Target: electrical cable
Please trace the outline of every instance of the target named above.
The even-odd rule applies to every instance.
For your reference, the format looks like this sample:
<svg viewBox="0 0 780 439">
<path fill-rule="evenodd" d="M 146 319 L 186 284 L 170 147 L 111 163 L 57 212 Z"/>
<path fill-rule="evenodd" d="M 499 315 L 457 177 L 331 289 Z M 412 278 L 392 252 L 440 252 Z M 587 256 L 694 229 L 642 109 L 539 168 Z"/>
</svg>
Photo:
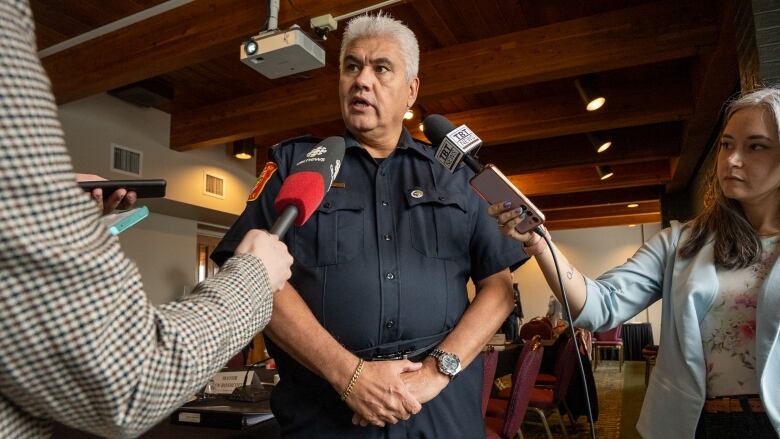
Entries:
<svg viewBox="0 0 780 439">
<path fill-rule="evenodd" d="M 591 438 L 596 439 L 595 427 L 593 419 L 592 406 L 591 408 L 590 397 L 579 347 L 567 296 L 563 283 L 557 258 L 551 242 L 544 232 L 540 225 L 534 229 L 534 232 L 544 239 L 551 253 L 555 267 L 564 307 L 566 312 L 566 317 L 574 344 L 580 375 L 583 385 L 585 399 L 586 403 L 588 420 L 590 428 Z"/>
</svg>

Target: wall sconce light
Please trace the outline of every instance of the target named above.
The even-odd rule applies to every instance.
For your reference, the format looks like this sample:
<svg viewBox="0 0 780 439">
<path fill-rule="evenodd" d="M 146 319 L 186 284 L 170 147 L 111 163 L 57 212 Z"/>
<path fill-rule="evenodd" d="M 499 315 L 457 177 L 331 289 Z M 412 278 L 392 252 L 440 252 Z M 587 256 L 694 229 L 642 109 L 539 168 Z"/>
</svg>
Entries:
<svg viewBox="0 0 780 439">
<path fill-rule="evenodd" d="M 238 140 L 233 142 L 232 147 L 232 153 L 235 158 L 242 160 L 246 160 L 251 159 L 254 155 L 254 151 L 255 147 L 253 138 L 249 138 Z"/>
<path fill-rule="evenodd" d="M 605 138 L 604 134 L 598 133 L 587 133 L 588 139 L 595 149 L 597 153 L 601 153 L 605 151 L 612 145 L 612 141 Z"/>
<path fill-rule="evenodd" d="M 600 178 L 600 180 L 605 180 L 611 178 L 614 174 L 610 166 L 597 166 L 596 169 L 598 174 Z"/>
<path fill-rule="evenodd" d="M 595 75 L 587 75 L 576 79 L 575 82 L 577 89 L 586 106 L 587 111 L 593 111 L 597 110 L 603 106 L 605 102 L 605 98 L 599 89 Z"/>
</svg>

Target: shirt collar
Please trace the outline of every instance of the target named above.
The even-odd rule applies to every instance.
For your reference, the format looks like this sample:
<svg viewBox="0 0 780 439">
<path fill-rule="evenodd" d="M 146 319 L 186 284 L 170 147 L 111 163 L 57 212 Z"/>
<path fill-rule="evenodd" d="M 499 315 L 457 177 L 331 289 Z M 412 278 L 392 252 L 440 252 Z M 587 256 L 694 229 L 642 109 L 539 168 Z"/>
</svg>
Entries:
<svg viewBox="0 0 780 439">
<path fill-rule="evenodd" d="M 402 131 L 396 148 L 399 149 L 413 151 L 431 161 L 434 161 L 435 150 L 429 145 L 412 137 L 408 130 L 404 127 L 402 127 Z M 349 130 L 345 130 L 344 138 L 346 147 L 347 149 L 355 147 L 362 148 L 362 146 L 352 134 Z"/>
</svg>

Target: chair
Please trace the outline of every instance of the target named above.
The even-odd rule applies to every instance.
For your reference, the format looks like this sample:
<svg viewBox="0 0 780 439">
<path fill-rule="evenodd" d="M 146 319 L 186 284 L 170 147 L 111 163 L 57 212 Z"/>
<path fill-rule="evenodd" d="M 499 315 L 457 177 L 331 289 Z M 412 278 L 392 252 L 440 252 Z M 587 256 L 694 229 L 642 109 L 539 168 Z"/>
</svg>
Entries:
<svg viewBox="0 0 780 439">
<path fill-rule="evenodd" d="M 546 431 L 548 438 L 553 438 L 548 421 L 548 414 L 558 414 L 560 424 L 564 438 L 568 438 L 568 433 L 563 422 L 563 417 L 558 408 L 561 404 L 565 404 L 565 400 L 572 377 L 576 367 L 578 354 L 575 348 L 573 340 L 569 339 L 563 348 L 563 353 L 557 360 L 555 366 L 555 373 L 556 379 L 553 388 L 536 386 L 532 390 L 529 402 L 529 410 L 538 414 Z"/>
<path fill-rule="evenodd" d="M 590 340 L 590 332 L 580 328 L 576 330 L 577 339 L 582 353 L 590 358 L 586 338 Z M 553 388 L 557 380 L 557 376 L 553 374 L 540 373 L 537 378 L 536 385 L 544 387 L 545 386 Z M 559 348 L 555 353 L 555 364 L 557 364 L 564 352 L 565 345 Z"/>
<path fill-rule="evenodd" d="M 594 340 L 592 344 L 594 349 L 594 361 L 593 368 L 596 369 L 601 358 L 601 349 L 617 350 L 619 357 L 619 369 L 622 373 L 622 367 L 624 360 L 624 355 L 623 342 L 621 338 L 622 325 L 619 325 L 608 331 L 594 333 Z"/>
<path fill-rule="evenodd" d="M 655 365 L 658 352 L 658 345 L 649 345 L 642 349 L 642 354 L 644 358 L 646 363 L 645 368 L 645 386 L 647 386 L 649 382 L 649 378 L 652 371 Z"/>
<path fill-rule="evenodd" d="M 541 338 L 537 336 L 525 344 L 516 364 L 515 370 L 513 374 L 513 384 L 509 400 L 497 399 L 490 399 L 491 411 L 495 414 L 485 417 L 485 431 L 488 439 L 509 439 L 518 435 L 522 439 L 523 435 L 520 428 L 526 413 L 533 386 L 541 364 L 544 349 L 541 345 Z"/>
<path fill-rule="evenodd" d="M 488 403 L 493 384 L 498 362 L 498 353 L 493 346 L 489 346 L 487 350 L 483 355 L 483 378 L 482 401 L 482 415 L 485 416 Z"/>
<path fill-rule="evenodd" d="M 535 335 L 539 335 L 543 339 L 550 339 L 553 335 L 553 328 L 551 322 L 545 317 L 536 317 L 523 325 L 520 330 L 520 338 L 523 340 L 531 340 Z"/>
</svg>

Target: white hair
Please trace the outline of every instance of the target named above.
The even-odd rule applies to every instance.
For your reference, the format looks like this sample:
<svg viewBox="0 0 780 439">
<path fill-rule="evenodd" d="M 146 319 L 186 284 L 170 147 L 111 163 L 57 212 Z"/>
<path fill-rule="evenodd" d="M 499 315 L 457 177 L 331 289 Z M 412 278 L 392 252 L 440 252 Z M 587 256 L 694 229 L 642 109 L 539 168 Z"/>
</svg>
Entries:
<svg viewBox="0 0 780 439">
<path fill-rule="evenodd" d="M 381 37 L 394 39 L 399 45 L 406 64 L 406 80 L 410 81 L 417 76 L 419 68 L 419 46 L 415 35 L 406 25 L 387 14 L 381 12 L 376 15 L 360 15 L 349 21 L 344 32 L 340 52 L 340 65 L 343 66 L 346 49 L 351 43 L 359 39 Z"/>
<path fill-rule="evenodd" d="M 738 98 L 729 103 L 727 108 L 725 121 L 727 121 L 738 111 L 742 109 L 756 107 L 762 107 L 767 109 L 774 120 L 778 133 L 778 137 L 780 137 L 780 88 L 768 87 L 758 89 L 751 91 L 745 92 Z"/>
</svg>

